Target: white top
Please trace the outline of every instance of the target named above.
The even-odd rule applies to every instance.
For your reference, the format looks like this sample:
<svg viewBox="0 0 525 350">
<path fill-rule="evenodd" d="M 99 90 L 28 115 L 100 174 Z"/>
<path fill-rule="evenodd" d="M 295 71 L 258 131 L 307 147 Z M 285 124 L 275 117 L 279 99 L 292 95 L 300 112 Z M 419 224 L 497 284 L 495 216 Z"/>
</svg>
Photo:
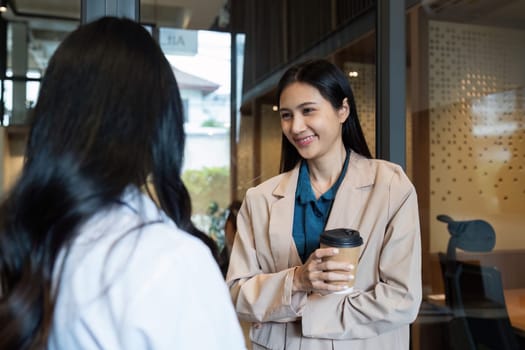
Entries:
<svg viewBox="0 0 525 350">
<path fill-rule="evenodd" d="M 98 214 L 81 227 L 79 236 L 74 242 L 64 265 L 49 343 L 49 349 L 127 349 L 246 349 L 242 333 L 232 305 L 230 296 L 219 269 L 207 247 L 199 240 L 182 231 L 145 195 L 135 188 L 127 190 L 121 202 L 112 209 Z M 59 259 L 55 273 L 56 282 L 63 257 Z"/>
</svg>

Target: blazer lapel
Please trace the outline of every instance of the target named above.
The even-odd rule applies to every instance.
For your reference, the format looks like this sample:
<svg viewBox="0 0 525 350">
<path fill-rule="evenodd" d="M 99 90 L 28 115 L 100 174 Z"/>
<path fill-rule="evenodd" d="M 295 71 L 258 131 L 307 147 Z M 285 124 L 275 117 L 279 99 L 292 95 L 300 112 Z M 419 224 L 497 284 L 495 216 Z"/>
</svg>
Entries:
<svg viewBox="0 0 525 350">
<path fill-rule="evenodd" d="M 336 195 L 326 226 L 327 229 L 344 228 L 351 228 L 355 229 L 360 226 L 359 220 L 363 216 L 361 212 L 367 208 L 361 204 L 366 201 L 366 193 L 362 190 L 373 185 L 376 171 L 372 162 L 358 154 L 352 151 L 350 157 L 348 168 L 344 178 Z M 367 239 L 367 232 L 360 232 L 366 245 Z"/>
<path fill-rule="evenodd" d="M 283 178 L 273 192 L 273 196 L 277 199 L 273 203 L 270 209 L 269 234 L 270 243 L 276 271 L 280 271 L 291 266 L 301 265 L 301 261 L 294 244 L 292 234 L 293 216 L 295 201 L 295 190 L 296 190 L 299 168 L 297 167 L 287 173 L 283 174 Z"/>
</svg>

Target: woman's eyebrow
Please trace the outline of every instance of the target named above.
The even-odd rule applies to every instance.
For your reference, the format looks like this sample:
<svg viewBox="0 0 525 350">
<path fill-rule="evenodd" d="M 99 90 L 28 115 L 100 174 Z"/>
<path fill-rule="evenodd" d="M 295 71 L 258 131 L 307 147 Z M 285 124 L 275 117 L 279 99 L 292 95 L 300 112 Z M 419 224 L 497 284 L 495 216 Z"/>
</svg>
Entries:
<svg viewBox="0 0 525 350">
<path fill-rule="evenodd" d="M 311 105 L 315 105 L 316 103 L 312 101 L 308 101 L 301 103 L 294 108 L 298 109 L 296 108 L 302 108 Z M 291 109 L 292 108 L 283 107 L 278 110 L 280 111 L 290 111 Z"/>
<path fill-rule="evenodd" d="M 305 107 L 305 106 L 317 104 L 315 102 L 311 101 L 307 101 L 305 102 L 304 102 L 298 105 L 297 108 Z"/>
</svg>

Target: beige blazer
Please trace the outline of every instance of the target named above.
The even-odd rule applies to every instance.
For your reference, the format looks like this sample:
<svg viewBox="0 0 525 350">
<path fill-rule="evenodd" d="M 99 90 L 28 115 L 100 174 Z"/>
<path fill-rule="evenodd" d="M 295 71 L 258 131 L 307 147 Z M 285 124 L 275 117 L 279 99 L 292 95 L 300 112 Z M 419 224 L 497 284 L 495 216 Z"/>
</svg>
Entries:
<svg viewBox="0 0 525 350">
<path fill-rule="evenodd" d="M 227 280 L 236 310 L 241 319 L 262 324 L 251 329 L 250 334 L 254 349 L 295 350 L 310 350 L 409 349 L 409 325 L 416 317 L 421 300 L 421 258 L 420 231 L 416 193 L 413 186 L 401 168 L 395 164 L 380 160 L 367 159 L 352 151 L 347 172 L 337 193 L 327 224 L 327 229 L 345 227 L 359 230 L 364 239 L 355 281 L 355 291 L 349 295 L 332 294 L 324 296 L 300 292 L 292 293 L 293 269 L 301 263 L 292 235 L 293 216 L 299 167 L 270 179 L 248 191 L 238 216 L 238 230 L 232 252 Z"/>
</svg>

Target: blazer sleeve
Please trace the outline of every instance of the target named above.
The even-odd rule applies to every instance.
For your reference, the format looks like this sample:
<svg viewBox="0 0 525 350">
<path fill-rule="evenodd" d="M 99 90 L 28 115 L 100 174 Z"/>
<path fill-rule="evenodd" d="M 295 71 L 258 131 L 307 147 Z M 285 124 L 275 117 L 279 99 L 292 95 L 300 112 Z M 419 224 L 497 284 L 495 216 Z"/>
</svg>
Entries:
<svg viewBox="0 0 525 350">
<path fill-rule="evenodd" d="M 388 223 L 385 228 L 383 246 L 376 248 L 381 250 L 378 264 L 379 274 L 379 282 L 369 290 L 361 292 L 357 291 L 349 295 L 340 295 L 334 294 L 323 296 L 316 294 L 310 295 L 304 308 L 302 318 L 303 335 L 307 337 L 337 339 L 369 338 L 411 323 L 417 315 L 422 297 L 421 276 L 421 251 L 419 217 L 415 189 L 402 170 L 398 169 L 390 181 L 388 193 Z"/>
<path fill-rule="evenodd" d="M 236 235 L 230 259 L 230 263 L 226 279 L 237 314 L 243 320 L 254 322 L 286 322 L 293 321 L 299 318 L 301 310 L 306 301 L 306 293 L 292 293 L 293 278 L 295 267 L 290 267 L 277 271 L 274 264 L 272 252 L 269 247 L 268 236 L 268 210 L 261 206 L 261 199 L 250 195 L 250 191 L 248 191 L 237 218 L 238 231 Z"/>
</svg>

